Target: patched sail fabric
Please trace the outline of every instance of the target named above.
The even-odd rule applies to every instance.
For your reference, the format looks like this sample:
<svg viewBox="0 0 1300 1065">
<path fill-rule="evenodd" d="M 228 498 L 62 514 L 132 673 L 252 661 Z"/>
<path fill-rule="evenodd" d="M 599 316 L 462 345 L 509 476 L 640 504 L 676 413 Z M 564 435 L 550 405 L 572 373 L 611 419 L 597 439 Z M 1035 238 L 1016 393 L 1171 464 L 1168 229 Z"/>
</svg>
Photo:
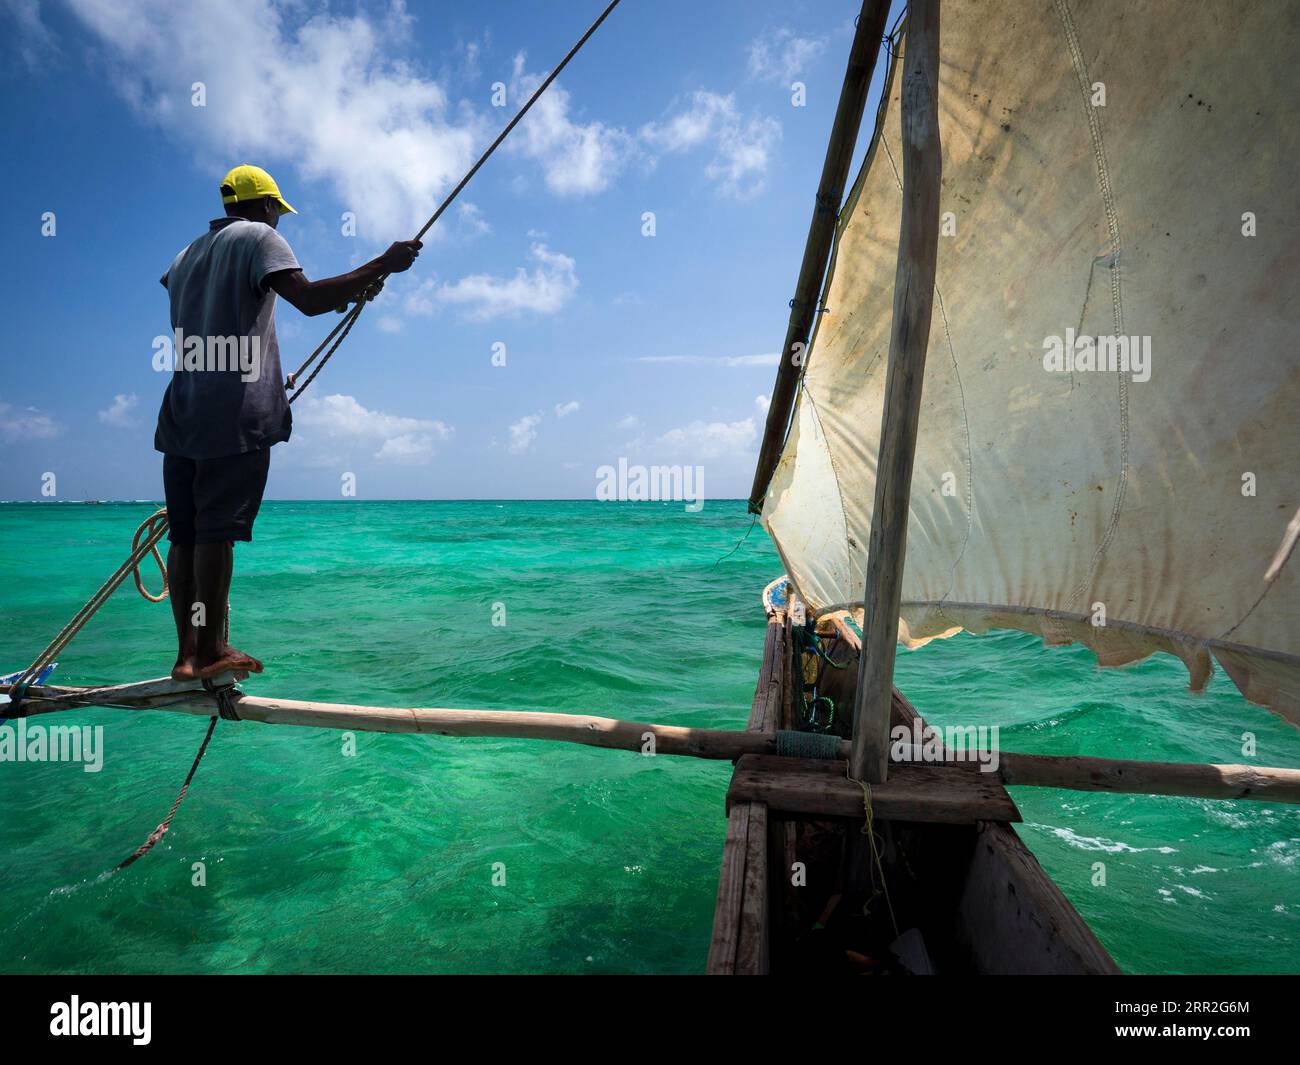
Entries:
<svg viewBox="0 0 1300 1065">
<path fill-rule="evenodd" d="M 1162 649 L 1182 657 L 1200 687 L 1217 659 L 1247 697 L 1300 722 L 1300 549 L 1266 582 L 1300 499 L 1300 5 L 1268 2 L 1214 4 L 948 0 L 943 7 L 939 106 L 943 172 L 937 281 L 912 490 L 900 637 L 910 644 L 959 630 L 1010 627 L 1091 646 L 1103 664 L 1127 663 Z M 789 437 L 761 514 L 802 597 L 819 613 L 862 603 L 885 381 L 901 206 L 899 58 L 895 58 L 879 132 L 842 216 L 822 314 L 806 365 Z"/>
</svg>

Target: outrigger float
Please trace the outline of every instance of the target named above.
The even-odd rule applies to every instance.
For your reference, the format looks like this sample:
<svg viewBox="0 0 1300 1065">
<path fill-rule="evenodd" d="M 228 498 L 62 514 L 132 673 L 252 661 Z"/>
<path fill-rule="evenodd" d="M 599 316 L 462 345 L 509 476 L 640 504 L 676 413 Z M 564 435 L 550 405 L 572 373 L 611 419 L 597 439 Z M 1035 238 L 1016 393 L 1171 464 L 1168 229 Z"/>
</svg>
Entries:
<svg viewBox="0 0 1300 1065">
<path fill-rule="evenodd" d="M 1091 647 L 1101 665 L 1121 665 L 1163 650 L 1186 662 L 1194 690 L 1205 687 L 1216 661 L 1248 699 L 1300 725 L 1300 583 L 1289 558 L 1300 532 L 1300 374 L 1289 343 L 1298 325 L 1292 220 L 1300 214 L 1300 186 L 1291 173 L 1300 121 L 1300 10 L 1259 0 L 1225 8 L 1156 3 L 1133 7 L 1092 0 L 943 1 L 918 0 L 889 33 L 887 0 L 864 0 L 844 77 L 750 499 L 788 569 L 762 595 L 767 624 L 761 670 L 746 730 L 693 729 L 580 714 L 347 705 L 246 695 L 233 673 L 203 684 L 162 679 L 108 687 L 58 687 L 41 675 L 102 600 L 148 557 L 166 522 L 142 525 L 130 558 L 32 667 L 5 685 L 10 719 L 92 706 L 188 713 L 220 720 L 387 732 L 539 739 L 734 762 L 708 972 L 1117 973 L 1114 961 L 1018 837 L 1011 785 L 1300 804 L 1300 769 L 947 750 L 893 683 L 894 651 L 966 629 L 1014 628 Z M 1041 353 L 1064 333 L 1151 337 L 1149 376 L 1053 373 Z M 882 40 L 887 60 L 880 108 L 862 168 L 846 199 L 843 191 Z M 362 304 L 326 340 L 345 335 Z"/>
</svg>

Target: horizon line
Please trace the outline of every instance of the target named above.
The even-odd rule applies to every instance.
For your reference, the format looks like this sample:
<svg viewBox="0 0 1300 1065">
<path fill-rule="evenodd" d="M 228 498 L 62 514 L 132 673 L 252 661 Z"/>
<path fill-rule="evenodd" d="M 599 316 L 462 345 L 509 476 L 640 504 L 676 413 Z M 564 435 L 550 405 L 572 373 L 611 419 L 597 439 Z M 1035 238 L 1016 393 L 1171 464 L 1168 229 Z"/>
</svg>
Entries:
<svg viewBox="0 0 1300 1065">
<path fill-rule="evenodd" d="M 601 500 L 588 496 L 572 496 L 568 497 L 399 497 L 364 499 L 354 498 L 292 497 L 267 498 L 263 504 L 276 502 L 299 503 L 309 502 L 353 504 L 357 503 L 448 502 L 588 502 L 604 504 L 672 504 L 692 501 L 686 500 Z M 145 499 L 12 499 L 0 501 L 0 505 L 26 505 L 31 504 L 48 505 L 71 504 L 112 505 L 164 505 L 165 500 Z M 706 497 L 705 502 L 747 502 L 746 497 Z"/>
</svg>

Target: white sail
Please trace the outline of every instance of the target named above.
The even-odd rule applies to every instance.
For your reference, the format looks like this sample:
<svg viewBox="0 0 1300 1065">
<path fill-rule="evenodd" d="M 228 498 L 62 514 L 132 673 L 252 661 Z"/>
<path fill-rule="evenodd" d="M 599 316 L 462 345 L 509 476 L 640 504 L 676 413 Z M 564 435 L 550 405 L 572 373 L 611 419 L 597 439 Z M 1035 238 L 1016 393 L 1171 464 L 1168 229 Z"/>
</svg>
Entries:
<svg viewBox="0 0 1300 1065">
<path fill-rule="evenodd" d="M 1300 503 L 1300 3 L 1123 3 L 1106 0 L 946 0 L 943 10 L 939 111 L 943 153 L 942 234 L 911 502 L 900 636 L 909 645 L 956 631 L 1008 627 L 1039 633 L 1049 642 L 1083 641 L 1109 666 L 1167 650 L 1186 661 L 1196 688 L 1207 682 L 1215 658 L 1248 698 L 1300 722 L 1300 551 L 1265 580 Z M 899 79 L 893 78 L 880 129 L 843 215 L 821 320 L 808 358 L 789 437 L 761 513 L 800 594 L 818 613 L 862 603 L 889 339 L 900 215 Z"/>
</svg>

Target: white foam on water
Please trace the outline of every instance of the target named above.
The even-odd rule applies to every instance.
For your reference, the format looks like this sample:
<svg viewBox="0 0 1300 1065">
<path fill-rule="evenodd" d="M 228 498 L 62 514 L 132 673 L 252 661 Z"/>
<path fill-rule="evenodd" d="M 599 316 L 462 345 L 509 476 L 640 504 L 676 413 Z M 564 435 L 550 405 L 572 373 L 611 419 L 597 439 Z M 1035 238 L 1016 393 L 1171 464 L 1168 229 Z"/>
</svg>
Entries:
<svg viewBox="0 0 1300 1065">
<path fill-rule="evenodd" d="M 1027 822 L 1025 827 L 1040 830 L 1055 836 L 1070 846 L 1087 851 L 1100 851 L 1110 853 L 1135 853 L 1154 852 L 1164 854 L 1176 854 L 1178 849 L 1171 847 L 1135 847 L 1127 843 L 1095 837 L 1082 836 L 1067 827 L 1055 827 Z"/>
</svg>

